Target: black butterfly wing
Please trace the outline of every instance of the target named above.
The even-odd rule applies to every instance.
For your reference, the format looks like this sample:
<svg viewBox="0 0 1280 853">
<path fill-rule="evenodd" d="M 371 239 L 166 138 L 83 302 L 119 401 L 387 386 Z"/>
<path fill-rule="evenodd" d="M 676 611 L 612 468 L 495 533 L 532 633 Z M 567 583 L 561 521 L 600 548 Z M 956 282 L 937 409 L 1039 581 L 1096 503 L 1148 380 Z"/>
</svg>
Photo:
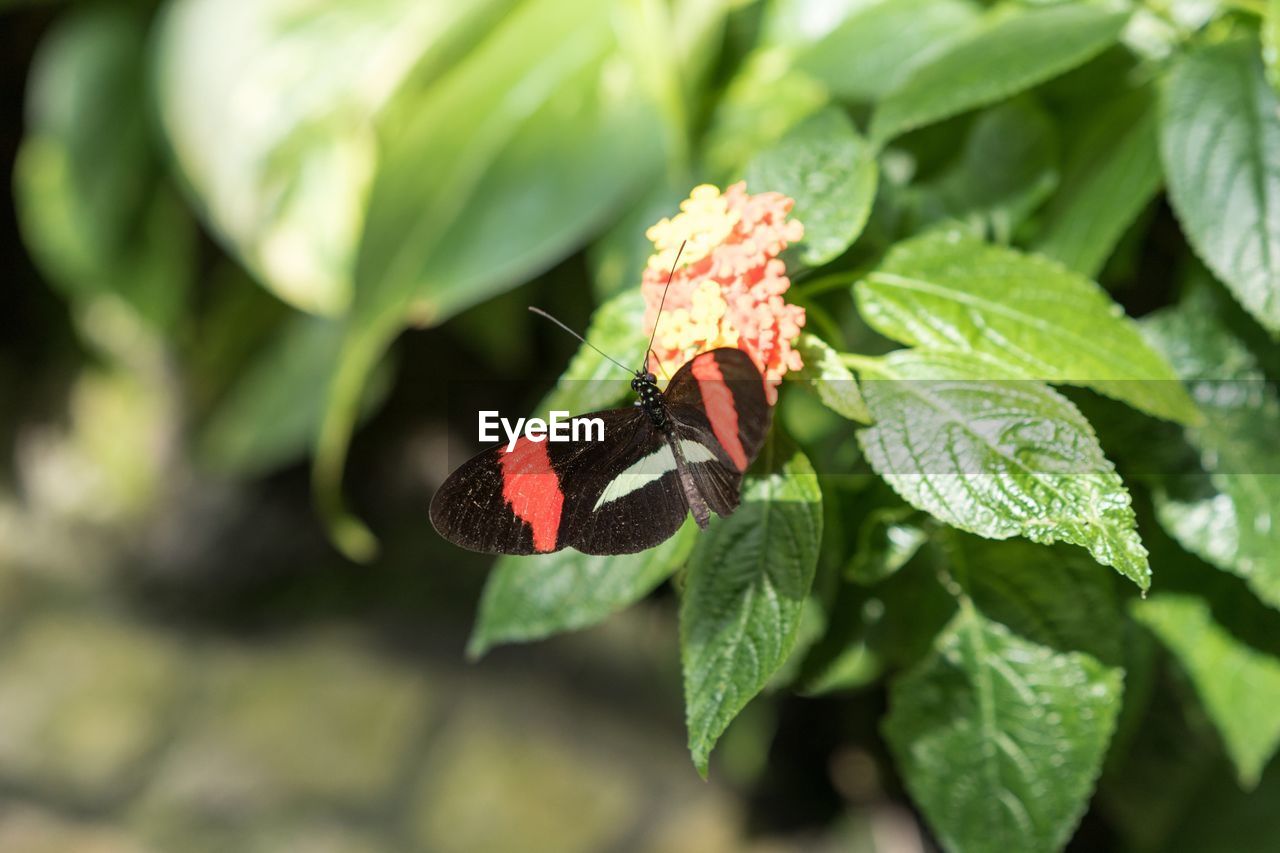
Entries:
<svg viewBox="0 0 1280 853">
<path fill-rule="evenodd" d="M 735 348 L 721 348 L 697 355 L 677 371 L 663 396 L 682 442 L 692 442 L 707 448 L 716 458 L 718 464 L 690 465 L 689 469 L 698 490 L 711 509 L 721 515 L 731 514 L 739 504 L 742 475 L 760 451 L 770 426 L 772 413 L 766 394 L 763 376 L 744 352 Z"/>
<path fill-rule="evenodd" d="M 473 551 L 519 555 L 550 552 L 569 546 L 591 554 L 634 553 L 660 544 L 676 532 L 689 511 L 674 468 L 663 463 L 666 440 L 640 408 L 633 407 L 598 412 L 573 418 L 571 422 L 599 418 L 604 424 L 604 441 L 534 442 L 522 437 L 509 453 L 504 444 L 481 452 L 454 471 L 433 497 L 430 512 L 431 522 L 445 539 Z"/>
</svg>

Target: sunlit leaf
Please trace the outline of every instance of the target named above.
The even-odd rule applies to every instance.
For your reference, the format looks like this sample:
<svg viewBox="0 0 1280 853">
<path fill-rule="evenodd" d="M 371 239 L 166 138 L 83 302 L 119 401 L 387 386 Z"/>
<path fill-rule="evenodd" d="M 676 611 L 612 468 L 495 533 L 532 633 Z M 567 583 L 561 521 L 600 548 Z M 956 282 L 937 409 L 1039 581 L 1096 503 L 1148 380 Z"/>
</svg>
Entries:
<svg viewBox="0 0 1280 853">
<path fill-rule="evenodd" d="M 1280 659 L 1251 647 L 1215 621 L 1208 602 L 1193 596 L 1177 594 L 1159 594 L 1146 601 L 1134 602 L 1133 610 L 1136 618 L 1151 629 L 1171 651 L 1190 677 L 1207 712 L 1217 728 L 1236 767 L 1242 785 L 1250 789 L 1257 784 L 1264 768 L 1280 744 Z"/>
<path fill-rule="evenodd" d="M 681 641 L 689 748 L 696 768 L 705 775 L 711 750 L 732 720 L 763 687 L 787 659 L 796 640 L 802 609 L 814 577 L 822 526 L 821 493 L 811 465 L 800 452 L 767 445 L 761 473 L 749 475 L 743 487 L 741 506 L 729 518 L 716 518 L 709 529 L 701 533 L 689 562 L 681 607 Z"/>
<path fill-rule="evenodd" d="M 863 359 L 859 368 L 866 400 L 876 423 L 857 435 L 867 461 L 907 502 L 950 525 L 994 540 L 1022 536 L 1044 544 L 1059 540 L 1082 546 L 1099 562 L 1111 566 L 1144 589 L 1151 583 L 1147 555 L 1138 535 L 1129 493 L 1102 451 L 1093 429 L 1072 403 L 1039 382 L 1013 377 L 988 359 L 964 352 L 897 351 L 881 359 Z"/>
<path fill-rule="evenodd" d="M 1145 342 L 1136 326 L 1097 284 L 1047 259 L 985 244 L 950 230 L 932 232 L 897 245 L 879 266 L 855 287 L 859 308 L 867 322 L 886 336 L 910 345 L 971 350 L 991 356 L 1014 371 L 1049 382 L 1083 385 L 1159 417 L 1187 423 L 1196 421 L 1200 415 L 1165 359 Z"/>
<path fill-rule="evenodd" d="M 857 132 L 848 117 L 838 109 L 828 108 L 800 122 L 775 145 L 756 155 L 746 167 L 747 189 L 752 192 L 776 191 L 795 199 L 792 216 L 804 224 L 804 236 L 797 254 L 806 265 L 819 266 L 839 256 L 857 239 L 868 218 L 875 195 L 878 174 L 874 151 Z"/>
<path fill-rule="evenodd" d="M 1280 434 L 1280 400 L 1268 384 L 1250 352 L 1227 329 L 1205 290 L 1198 290 L 1177 307 L 1163 310 L 1143 319 L 1144 332 L 1187 380 L 1205 416 L 1203 425 L 1188 431 L 1188 437 L 1199 452 L 1201 464 L 1208 475 L 1206 489 L 1194 495 L 1182 495 L 1175 486 L 1188 484 L 1186 478 L 1157 478 L 1156 509 L 1161 523 L 1184 547 L 1216 566 L 1244 578 L 1258 598 L 1280 609 L 1280 557 L 1276 550 L 1276 532 L 1280 527 L 1280 446 L 1274 438 Z M 1191 477 L 1189 485 L 1202 485 L 1199 477 Z"/>
<path fill-rule="evenodd" d="M 1121 672 L 1079 652 L 1062 653 L 1020 638 L 971 607 L 963 609 L 936 642 L 933 655 L 893 682 L 884 731 L 908 789 L 946 849 L 970 851 L 1056 851 L 1065 845 L 1086 807 L 1101 766 L 1121 702 Z"/>
<path fill-rule="evenodd" d="M 1207 47 L 1183 58 L 1174 69 L 1167 88 L 1161 124 L 1161 148 L 1171 201 L 1190 244 L 1220 280 L 1226 283 L 1239 302 L 1272 334 L 1280 337 L 1280 159 L 1274 155 L 1280 147 L 1280 97 L 1267 81 L 1256 41 L 1236 41 Z"/>
<path fill-rule="evenodd" d="M 685 561 L 696 537 L 696 527 L 690 521 L 669 540 L 656 548 L 641 553 L 613 556 L 586 555 L 570 549 L 543 555 L 499 558 L 487 582 L 476 623 L 468 648 L 468 655 L 477 658 L 495 645 L 541 639 L 562 632 L 589 627 L 646 596 Z"/>
</svg>

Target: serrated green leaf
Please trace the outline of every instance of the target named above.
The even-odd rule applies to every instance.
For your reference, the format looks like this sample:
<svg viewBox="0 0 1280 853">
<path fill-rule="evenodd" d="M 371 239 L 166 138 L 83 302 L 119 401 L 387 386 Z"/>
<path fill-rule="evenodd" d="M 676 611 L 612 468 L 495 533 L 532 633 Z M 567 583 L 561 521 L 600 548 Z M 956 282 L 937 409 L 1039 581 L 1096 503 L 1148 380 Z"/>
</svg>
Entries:
<svg viewBox="0 0 1280 853">
<path fill-rule="evenodd" d="M 857 132 L 846 114 L 835 108 L 827 108 L 803 120 L 784 135 L 777 144 L 757 154 L 746 167 L 745 178 L 750 192 L 778 191 L 796 200 L 792 215 L 804 225 L 804 238 L 798 250 L 801 261 L 811 266 L 820 266 L 839 256 L 855 241 L 865 225 L 875 196 L 878 172 L 874 150 Z"/>
<path fill-rule="evenodd" d="M 1126 92 L 1084 115 L 1082 123 L 1069 125 L 1064 167 L 1060 187 L 1044 211 L 1041 227 L 1031 247 L 1037 251 L 1086 276 L 1095 277 L 1127 228 L 1158 191 L 1162 179 L 1157 140 L 1157 113 L 1154 95 L 1148 86 Z"/>
<path fill-rule="evenodd" d="M 1133 603 L 1134 616 L 1153 631 L 1174 655 L 1190 677 L 1207 712 L 1221 736 L 1238 772 L 1241 784 L 1249 789 L 1256 785 L 1264 768 L 1280 744 L 1280 659 L 1252 648 L 1215 621 L 1208 601 L 1188 595 L 1158 594 L 1147 600 Z"/>
<path fill-rule="evenodd" d="M 1275 437 L 1280 434 L 1280 400 L 1267 384 L 1251 353 L 1227 330 L 1206 292 L 1199 290 L 1177 307 L 1160 311 L 1143 320 L 1143 328 L 1154 345 L 1161 349 L 1189 384 L 1205 416 L 1204 423 L 1186 434 L 1199 453 L 1202 467 L 1208 474 L 1208 488 L 1193 498 L 1179 497 L 1168 488 L 1185 482 L 1156 481 L 1156 517 L 1179 543 L 1211 564 L 1242 577 L 1261 600 L 1280 609 L 1280 561 L 1276 549 L 1275 531 L 1280 528 L 1280 450 Z M 1200 478 L 1191 477 L 1194 486 Z"/>
<path fill-rule="evenodd" d="M 864 394 L 876 424 L 857 435 L 867 461 L 908 503 L 955 527 L 995 540 L 1021 536 L 1046 544 L 1059 540 L 1085 547 L 1098 562 L 1112 566 L 1145 590 L 1150 584 L 1150 568 L 1137 529 L 1128 491 L 1103 453 L 1093 429 L 1072 403 L 1037 381 L 1013 378 L 996 363 L 977 354 L 915 350 L 894 352 L 881 359 L 864 359 L 861 369 Z"/>
<path fill-rule="evenodd" d="M 842 362 L 838 353 L 824 341 L 812 333 L 803 333 L 794 346 L 800 353 L 804 362 L 803 368 L 795 374 L 795 378 L 805 382 L 813 389 L 828 408 L 845 418 L 863 423 L 871 423 L 871 418 L 854 375 Z"/>
<path fill-rule="evenodd" d="M 1280 97 L 1267 83 L 1257 41 L 1238 41 L 1206 47 L 1180 60 L 1168 82 L 1161 122 L 1161 149 L 1171 202 L 1192 247 L 1219 279 L 1226 283 L 1238 301 L 1272 334 L 1280 337 L 1280 159 L 1274 155 L 1280 148 Z"/>
<path fill-rule="evenodd" d="M 1116 41 L 1129 15 L 1101 3 L 1065 3 L 1041 8 L 1007 8 L 992 12 L 985 25 L 915 70 L 887 95 L 873 116 L 870 137 L 880 144 L 905 132 L 1007 98 L 1081 64 Z"/>
<path fill-rule="evenodd" d="M 876 101 L 895 88 L 913 70 L 967 34 L 980 20 L 978 6 L 964 0 L 875 0 L 859 4 L 832 29 L 797 50 L 795 65 L 824 84 L 836 97 L 851 101 Z M 821 16 L 811 14 L 807 19 Z"/>
<path fill-rule="evenodd" d="M 1146 343 L 1137 327 L 1097 284 L 1047 259 L 985 244 L 956 231 L 935 231 L 896 245 L 878 268 L 855 286 L 859 310 L 870 325 L 888 337 L 910 345 L 971 350 L 993 356 L 1013 370 L 1044 381 L 1085 386 L 1158 417 L 1193 424 L 1201 416 L 1166 360 Z"/>
<path fill-rule="evenodd" d="M 547 554 L 524 557 L 500 557 L 487 580 L 476 623 L 468 647 L 468 655 L 476 659 L 496 645 L 542 639 L 558 633 L 589 627 L 645 597 L 684 563 L 697 537 L 696 526 L 689 521 L 669 540 L 655 548 L 640 553 L 614 556 L 586 555 L 570 549 Z"/>
<path fill-rule="evenodd" d="M 710 752 L 731 721 L 767 683 L 775 671 L 783 665 L 795 643 L 802 609 L 814 577 L 822 528 L 821 493 L 811 465 L 799 451 L 767 446 L 762 472 L 748 475 L 742 491 L 742 503 L 732 516 L 714 519 L 710 528 L 702 533 L 690 557 L 680 614 L 682 658 L 689 747 L 695 766 L 705 776 Z"/>
<path fill-rule="evenodd" d="M 1111 666 L 1122 662 L 1122 618 L 1111 573 L 1077 551 L 1060 546 L 1049 547 L 1021 541 L 995 542 L 964 536 L 954 542 L 955 552 L 965 565 L 965 589 L 985 617 L 1002 624 L 1022 638 L 1061 651 L 1082 651 Z"/>
<path fill-rule="evenodd" d="M 976 853 L 980 851 L 1057 851 L 1065 844 L 1086 807 L 1101 766 L 1121 702 L 1122 672 L 1079 652 L 1062 653 L 1020 638 L 970 607 L 964 607 L 936 642 L 933 655 L 892 683 L 884 731 L 908 789 L 946 849 Z"/>
<path fill-rule="evenodd" d="M 981 234 L 990 234 L 997 242 L 1008 243 L 1016 229 L 1053 190 L 1057 183 L 1058 148 L 1056 131 L 1050 116 L 1028 99 L 1018 99 L 983 112 L 975 121 L 956 162 L 937 178 L 912 188 L 922 223 L 927 224 L 942 220 L 955 220 L 971 225 Z"/>
</svg>

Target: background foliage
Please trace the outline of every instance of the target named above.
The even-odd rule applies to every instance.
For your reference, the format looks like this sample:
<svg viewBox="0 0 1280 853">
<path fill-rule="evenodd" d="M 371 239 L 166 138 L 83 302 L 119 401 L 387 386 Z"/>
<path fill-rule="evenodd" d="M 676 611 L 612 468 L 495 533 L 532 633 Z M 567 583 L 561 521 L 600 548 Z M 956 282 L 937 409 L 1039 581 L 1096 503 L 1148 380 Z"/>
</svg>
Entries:
<svg viewBox="0 0 1280 853">
<path fill-rule="evenodd" d="M 1273 382 L 1280 367 L 1280 5 L 1259 0 L 840 0 L 485 0 L 468 3 L 307 0 L 114 1 L 10 10 L 40 34 L 29 66 L 11 185 L 23 248 L 40 274 L 15 301 L 0 362 L 5 441 L 36 421 L 61 423 L 70 481 L 41 487 L 16 447 L 5 473 L 15 519 L 53 504 L 118 542 L 139 574 L 172 589 L 246 589 L 224 526 L 197 538 L 221 564 L 196 578 L 171 569 L 201 561 L 154 547 L 165 504 L 188 507 L 191 493 L 303 495 L 299 466 L 309 465 L 315 505 L 335 546 L 352 561 L 378 557 L 379 539 L 343 504 L 343 470 L 357 503 L 388 541 L 379 563 L 446 578 L 476 562 L 436 541 L 422 508 L 446 467 L 445 385 L 456 379 L 503 379 L 503 406 L 531 410 L 563 363 L 563 379 L 538 406 L 590 411 L 626 396 L 600 357 L 534 325 L 523 306 L 540 303 L 622 358 L 641 350 L 639 275 L 649 248 L 642 232 L 701 180 L 791 195 L 807 237 L 787 254 L 793 300 L 808 310 L 803 369 L 783 389 L 773 439 L 748 478 L 740 511 L 644 554 L 605 559 L 569 553 L 497 560 L 480 599 L 470 654 L 591 626 L 649 596 L 677 612 L 689 750 L 699 773 L 715 772 L 714 745 L 726 737 L 726 772 L 775 784 L 741 755 L 783 750 L 798 737 L 751 709 L 838 696 L 823 713 L 868 721 L 844 738 L 871 756 L 887 795 L 912 806 L 944 850 L 1057 850 L 1071 843 L 1129 849 L 1266 850 L 1280 843 L 1273 755 L 1280 742 L 1280 402 Z M 240 510 L 240 528 L 268 541 L 313 524 L 296 511 L 283 521 Z M 342 596 L 403 597 L 401 586 L 371 592 L 340 568 Z M 288 583 L 327 588 L 314 565 Z M 483 391 L 448 385 L 464 410 Z"/>
</svg>

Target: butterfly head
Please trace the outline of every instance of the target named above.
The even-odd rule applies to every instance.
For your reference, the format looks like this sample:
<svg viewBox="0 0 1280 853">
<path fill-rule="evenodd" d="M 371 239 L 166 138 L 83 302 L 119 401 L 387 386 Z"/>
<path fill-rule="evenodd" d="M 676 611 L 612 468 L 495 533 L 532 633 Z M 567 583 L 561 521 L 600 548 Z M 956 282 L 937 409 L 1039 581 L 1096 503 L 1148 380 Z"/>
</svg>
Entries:
<svg viewBox="0 0 1280 853">
<path fill-rule="evenodd" d="M 640 370 L 635 370 L 635 376 L 631 382 L 631 386 L 632 390 L 644 396 L 647 389 L 657 390 L 656 381 L 656 377 L 653 373 Z"/>
</svg>

